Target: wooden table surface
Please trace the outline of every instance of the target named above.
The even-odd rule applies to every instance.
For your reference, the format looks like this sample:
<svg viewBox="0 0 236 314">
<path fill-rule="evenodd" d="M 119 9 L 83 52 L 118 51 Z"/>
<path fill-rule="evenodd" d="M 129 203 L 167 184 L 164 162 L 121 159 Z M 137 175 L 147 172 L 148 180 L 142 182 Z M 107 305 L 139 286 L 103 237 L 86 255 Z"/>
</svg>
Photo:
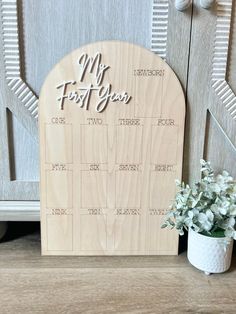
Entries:
<svg viewBox="0 0 236 314">
<path fill-rule="evenodd" d="M 138 257 L 41 257 L 40 250 L 40 239 L 39 230 L 32 230 L 28 232 L 22 232 L 16 236 L 9 237 L 0 244 L 0 314 L 42 313 L 130 313 L 236 313 L 236 257 L 234 256 L 232 266 L 229 273 L 207 276 L 190 265 L 186 258 L 186 253 L 182 253 L 178 256 Z"/>
</svg>

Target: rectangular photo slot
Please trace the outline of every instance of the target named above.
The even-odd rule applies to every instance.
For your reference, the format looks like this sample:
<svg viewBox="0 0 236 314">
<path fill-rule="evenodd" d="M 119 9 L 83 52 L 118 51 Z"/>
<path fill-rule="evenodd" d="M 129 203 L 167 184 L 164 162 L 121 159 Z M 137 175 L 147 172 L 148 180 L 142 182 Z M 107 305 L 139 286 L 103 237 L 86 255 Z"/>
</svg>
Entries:
<svg viewBox="0 0 236 314">
<path fill-rule="evenodd" d="M 151 171 L 150 178 L 150 201 L 149 208 L 152 209 L 158 209 L 158 210 L 162 209 L 167 210 L 172 202 L 174 198 L 176 189 L 175 181 L 176 177 L 176 172 L 161 172 Z"/>
<path fill-rule="evenodd" d="M 115 221 L 114 236 L 114 249 L 118 251 L 135 251 L 139 250 L 139 240 L 140 216 L 136 215 L 132 216 L 122 215 L 121 216 L 117 216 Z"/>
<path fill-rule="evenodd" d="M 154 252 L 158 252 L 164 255 L 170 255 L 174 254 L 177 255 L 178 253 L 178 233 L 174 230 L 170 230 L 166 228 L 165 229 L 161 228 L 162 223 L 163 225 L 164 220 L 164 216 L 156 215 L 149 215 L 148 220 L 147 237 L 146 242 L 147 240 L 147 251 Z"/>
<path fill-rule="evenodd" d="M 81 162 L 84 163 L 107 163 L 108 161 L 108 134 L 107 125 L 81 125 Z"/>
<path fill-rule="evenodd" d="M 135 94 L 136 96 L 134 100 L 135 102 L 135 117 L 140 118 L 149 118 L 160 117 L 161 113 L 162 113 L 163 93 L 163 76 L 158 77 L 160 76 L 154 77 L 152 78 L 155 89 L 152 90 L 152 92 L 147 93 L 147 90 L 149 90 L 150 78 L 148 81 L 146 76 L 138 76 L 137 75 L 135 84 L 136 88 L 136 92 Z"/>
<path fill-rule="evenodd" d="M 116 129 L 117 144 L 116 163 L 118 164 L 125 163 L 138 164 L 142 162 L 142 136 L 143 128 L 140 124 L 139 126 L 117 126 Z"/>
<path fill-rule="evenodd" d="M 83 170 L 85 171 L 81 171 L 81 207 L 84 208 L 106 208 L 107 206 L 107 171 L 87 171 Z"/>
<path fill-rule="evenodd" d="M 73 161 L 72 154 L 73 156 L 72 147 L 73 143 L 72 134 L 72 125 L 70 124 L 46 124 L 45 127 L 45 131 L 46 153 L 46 163 L 72 163 Z"/>
<path fill-rule="evenodd" d="M 141 202 L 141 175 L 139 171 L 134 172 L 130 171 L 116 171 L 116 208 L 140 208 Z"/>
<path fill-rule="evenodd" d="M 47 227 L 47 245 L 48 251 L 72 251 L 73 249 L 73 234 L 72 215 L 54 216 L 56 215 L 47 215 L 46 219 Z"/>
<path fill-rule="evenodd" d="M 81 214 L 80 217 L 80 250 L 85 251 L 103 251 L 107 249 L 107 216 L 103 214 L 104 215 L 95 215 Z"/>
<path fill-rule="evenodd" d="M 73 180 L 72 175 L 72 171 L 46 171 L 46 207 L 49 208 L 72 208 L 72 191 L 73 187 L 72 180 Z"/>
<path fill-rule="evenodd" d="M 176 164 L 177 160 L 178 135 L 178 127 L 176 126 L 152 126 L 151 145 L 151 163 L 154 164 Z"/>
</svg>

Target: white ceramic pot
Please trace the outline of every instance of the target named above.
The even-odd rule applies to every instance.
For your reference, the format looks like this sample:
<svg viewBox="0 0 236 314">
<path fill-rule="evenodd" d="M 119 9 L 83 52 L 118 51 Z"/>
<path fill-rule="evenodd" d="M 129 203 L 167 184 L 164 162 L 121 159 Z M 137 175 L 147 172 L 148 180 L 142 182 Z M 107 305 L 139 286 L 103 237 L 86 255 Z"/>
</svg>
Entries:
<svg viewBox="0 0 236 314">
<path fill-rule="evenodd" d="M 205 236 L 200 234 L 196 232 L 189 228 L 188 237 L 188 249 L 187 254 L 189 262 L 194 266 L 200 270 L 204 271 L 208 275 L 212 273 L 220 273 L 224 272 L 229 269 L 231 263 L 233 244 L 233 240 L 226 238 L 217 238 Z"/>
</svg>

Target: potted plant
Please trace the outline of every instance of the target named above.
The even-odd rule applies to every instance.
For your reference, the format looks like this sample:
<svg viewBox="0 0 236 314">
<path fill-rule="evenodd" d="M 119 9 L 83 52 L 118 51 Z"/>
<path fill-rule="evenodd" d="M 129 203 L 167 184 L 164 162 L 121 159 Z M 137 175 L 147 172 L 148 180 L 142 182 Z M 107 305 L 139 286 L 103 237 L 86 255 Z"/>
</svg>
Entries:
<svg viewBox="0 0 236 314">
<path fill-rule="evenodd" d="M 203 271 L 207 274 L 214 273 L 220 273 L 229 269 L 231 262 L 233 243 L 233 239 L 236 239 L 235 222 L 236 224 L 236 183 L 230 175 L 225 170 L 221 174 L 215 175 L 209 162 L 201 160 L 201 165 L 202 179 L 198 182 L 191 186 L 182 182 L 177 181 L 178 191 L 162 226 L 162 228 L 168 227 L 172 228 L 176 228 L 180 235 L 184 235 L 184 229 L 188 230 L 188 250 L 187 254 L 189 262 L 197 268 Z"/>
</svg>

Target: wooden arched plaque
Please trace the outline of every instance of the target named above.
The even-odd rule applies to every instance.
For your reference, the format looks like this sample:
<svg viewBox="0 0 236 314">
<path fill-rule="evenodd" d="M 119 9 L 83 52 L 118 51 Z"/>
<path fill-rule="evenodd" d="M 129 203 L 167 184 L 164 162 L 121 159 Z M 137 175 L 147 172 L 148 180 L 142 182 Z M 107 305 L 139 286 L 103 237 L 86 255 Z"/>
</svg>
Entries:
<svg viewBox="0 0 236 314">
<path fill-rule="evenodd" d="M 59 255 L 135 255 L 178 254 L 178 236 L 176 232 L 160 228 L 165 214 L 175 194 L 175 178 L 181 179 L 185 112 L 185 99 L 179 82 L 173 71 L 160 57 L 141 47 L 128 43 L 116 41 L 106 41 L 95 43 L 79 48 L 65 57 L 55 66 L 46 79 L 41 91 L 39 119 L 40 131 L 41 181 L 41 224 L 42 254 Z"/>
</svg>

